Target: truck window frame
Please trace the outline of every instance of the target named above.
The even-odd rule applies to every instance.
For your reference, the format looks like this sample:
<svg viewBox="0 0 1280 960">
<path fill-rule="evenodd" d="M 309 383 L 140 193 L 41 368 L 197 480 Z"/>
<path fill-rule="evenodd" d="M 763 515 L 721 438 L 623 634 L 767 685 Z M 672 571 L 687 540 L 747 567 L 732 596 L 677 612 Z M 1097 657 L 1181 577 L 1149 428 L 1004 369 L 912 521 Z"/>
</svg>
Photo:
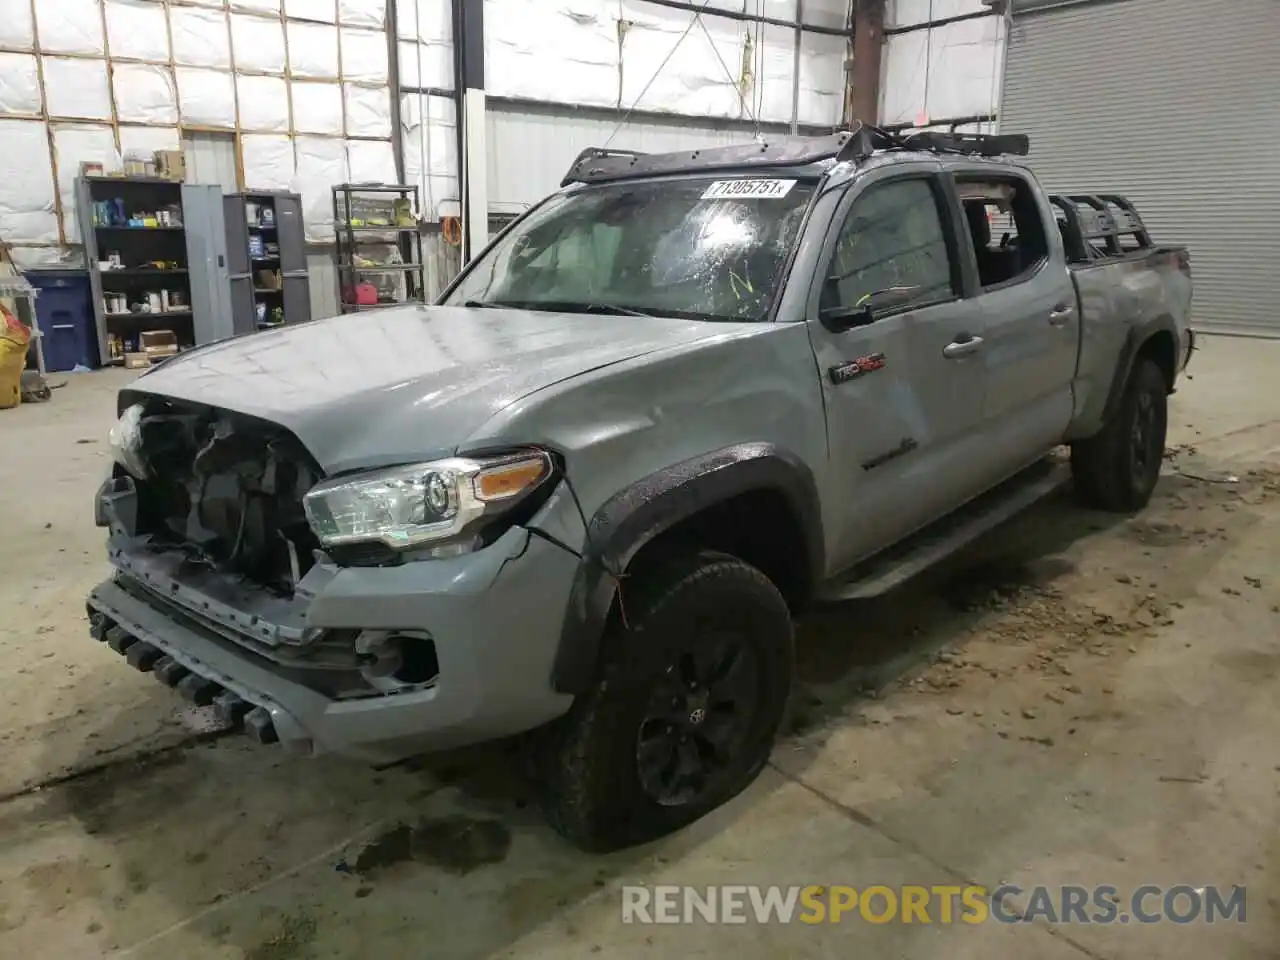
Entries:
<svg viewBox="0 0 1280 960">
<path fill-rule="evenodd" d="M 843 230 L 855 205 L 873 190 L 908 182 L 923 181 L 933 197 L 947 253 L 951 292 L 949 296 L 939 296 L 924 300 L 886 306 L 876 311 L 871 326 L 893 317 L 961 300 L 969 286 L 956 220 L 957 210 L 943 182 L 943 174 L 936 168 L 896 171 L 869 181 L 852 180 L 846 187 L 830 220 L 810 292 L 807 314 L 811 321 L 818 322 L 821 294 L 829 276 Z"/>
<path fill-rule="evenodd" d="M 1005 290 L 1033 281 L 1044 271 L 1053 258 L 1055 236 L 1061 236 L 1056 217 L 1047 223 L 1039 199 L 1040 193 L 1036 185 L 1029 176 L 1015 169 L 977 170 L 966 168 L 953 171 L 948 185 L 954 203 L 964 219 L 964 203 L 960 195 L 960 184 L 965 183 L 986 183 L 994 185 L 1008 184 L 1013 186 L 1016 192 L 1031 197 L 1044 239 L 1045 253 L 1036 262 L 1033 268 L 1024 271 L 1006 280 L 984 286 L 981 281 L 976 245 L 966 218 L 961 221 L 966 238 L 967 255 L 973 281 L 973 297 Z"/>
</svg>

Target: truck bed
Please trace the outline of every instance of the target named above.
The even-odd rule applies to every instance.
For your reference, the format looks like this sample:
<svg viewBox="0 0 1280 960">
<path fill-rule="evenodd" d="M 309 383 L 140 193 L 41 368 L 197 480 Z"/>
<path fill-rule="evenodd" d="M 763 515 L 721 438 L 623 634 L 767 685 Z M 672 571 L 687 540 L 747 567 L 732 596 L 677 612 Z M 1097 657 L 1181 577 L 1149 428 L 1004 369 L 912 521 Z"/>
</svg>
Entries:
<svg viewBox="0 0 1280 960">
<path fill-rule="evenodd" d="M 1051 195 L 1079 305 L 1080 346 L 1076 380 L 1075 424 L 1092 426 L 1100 419 L 1115 375 L 1117 357 L 1126 357 L 1129 342 L 1143 342 L 1138 335 L 1160 326 L 1178 331 L 1172 349 L 1174 376 L 1184 367 L 1191 341 L 1190 324 L 1192 293 L 1189 252 L 1184 246 L 1156 245 L 1131 202 L 1117 195 Z"/>
</svg>

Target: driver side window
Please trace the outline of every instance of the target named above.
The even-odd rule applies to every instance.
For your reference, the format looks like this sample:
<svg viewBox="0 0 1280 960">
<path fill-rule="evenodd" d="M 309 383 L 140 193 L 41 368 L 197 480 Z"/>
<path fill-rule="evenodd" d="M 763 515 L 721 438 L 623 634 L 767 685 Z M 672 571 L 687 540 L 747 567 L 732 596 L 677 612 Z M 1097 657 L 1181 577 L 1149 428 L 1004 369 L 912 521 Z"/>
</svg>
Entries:
<svg viewBox="0 0 1280 960">
<path fill-rule="evenodd" d="M 823 290 L 822 306 L 857 308 L 878 301 L 891 308 L 913 307 L 947 300 L 957 295 L 937 194 L 925 179 L 905 179 L 873 186 L 855 200 L 840 233 Z"/>
</svg>

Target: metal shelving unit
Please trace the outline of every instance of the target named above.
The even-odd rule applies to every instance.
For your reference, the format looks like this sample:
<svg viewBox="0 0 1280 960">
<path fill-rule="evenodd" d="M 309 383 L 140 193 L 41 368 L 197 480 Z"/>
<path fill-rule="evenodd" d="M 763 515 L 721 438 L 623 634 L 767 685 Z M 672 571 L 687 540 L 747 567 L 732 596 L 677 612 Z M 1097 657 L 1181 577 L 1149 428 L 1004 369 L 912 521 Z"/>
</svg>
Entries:
<svg viewBox="0 0 1280 960">
<path fill-rule="evenodd" d="M 413 185 L 364 183 L 356 184 L 347 183 L 334 186 L 332 193 L 337 252 L 338 302 L 343 313 L 361 312 L 426 301 L 426 293 L 422 239 L 417 220 L 419 209 L 419 188 Z M 371 252 L 376 247 L 388 251 L 383 259 L 366 256 L 360 251 Z"/>
</svg>

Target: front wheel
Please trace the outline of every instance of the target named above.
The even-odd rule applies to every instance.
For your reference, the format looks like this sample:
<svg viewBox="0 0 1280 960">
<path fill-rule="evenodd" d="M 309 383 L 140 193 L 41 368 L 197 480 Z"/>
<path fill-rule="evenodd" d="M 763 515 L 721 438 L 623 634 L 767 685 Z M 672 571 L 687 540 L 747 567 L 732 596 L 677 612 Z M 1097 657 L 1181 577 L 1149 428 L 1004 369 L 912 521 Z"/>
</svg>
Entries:
<svg viewBox="0 0 1280 960">
<path fill-rule="evenodd" d="M 1077 492 L 1088 506 L 1116 512 L 1134 512 L 1147 506 L 1158 480 L 1164 455 L 1167 429 L 1167 407 L 1168 387 L 1164 374 L 1154 362 L 1144 358 L 1135 363 L 1118 411 L 1096 436 L 1072 445 L 1071 462 Z"/>
<path fill-rule="evenodd" d="M 626 624 L 617 623 L 602 640 L 602 668 L 593 689 L 579 697 L 569 713 L 543 732 L 539 778 L 544 809 L 556 831 L 584 849 L 601 852 L 649 841 L 683 827 L 742 791 L 764 767 L 784 712 L 792 675 L 793 628 L 787 605 L 776 587 L 757 569 L 733 557 L 713 552 L 697 552 L 625 581 Z"/>
</svg>

